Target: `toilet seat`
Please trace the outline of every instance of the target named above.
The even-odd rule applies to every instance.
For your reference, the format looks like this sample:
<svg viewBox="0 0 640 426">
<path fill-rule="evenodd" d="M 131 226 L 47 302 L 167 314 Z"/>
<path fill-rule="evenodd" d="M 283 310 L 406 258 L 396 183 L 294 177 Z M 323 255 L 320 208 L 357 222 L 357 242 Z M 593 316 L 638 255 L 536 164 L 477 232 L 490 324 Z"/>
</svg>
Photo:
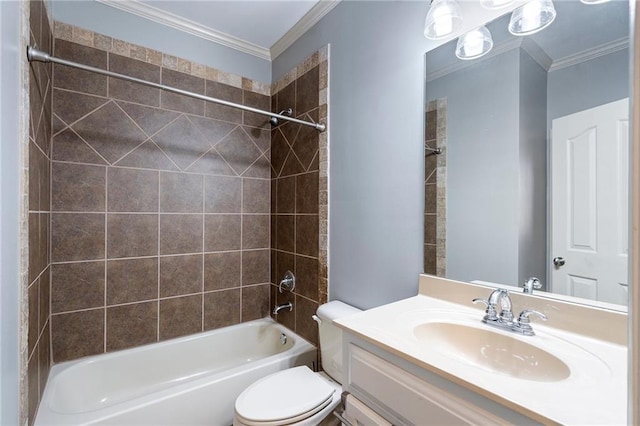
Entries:
<svg viewBox="0 0 640 426">
<path fill-rule="evenodd" d="M 237 398 L 235 406 L 235 416 L 242 424 L 250 426 L 271 425 L 275 426 L 289 424 L 303 420 L 321 411 L 331 403 L 337 390 L 336 386 L 304 366 L 281 371 L 261 379 L 251 385 Z"/>
</svg>

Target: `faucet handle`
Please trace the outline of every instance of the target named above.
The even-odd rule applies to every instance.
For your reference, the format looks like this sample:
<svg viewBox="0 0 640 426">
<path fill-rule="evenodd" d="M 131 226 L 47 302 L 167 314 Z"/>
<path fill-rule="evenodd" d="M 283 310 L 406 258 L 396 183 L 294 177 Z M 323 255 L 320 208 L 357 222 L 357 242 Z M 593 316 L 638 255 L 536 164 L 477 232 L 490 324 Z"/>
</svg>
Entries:
<svg viewBox="0 0 640 426">
<path fill-rule="evenodd" d="M 473 300 L 472 298 L 472 303 L 476 304 L 479 303 L 484 303 L 485 305 L 485 306 L 489 307 L 489 303 L 487 299 L 478 298 L 474 298 Z"/>
<path fill-rule="evenodd" d="M 475 304 L 480 303 L 484 303 L 486 306 L 485 315 L 483 319 L 483 322 L 492 321 L 496 321 L 498 318 L 497 313 L 495 308 L 495 304 L 490 303 L 488 300 L 480 298 L 476 298 L 471 301 Z"/>
<path fill-rule="evenodd" d="M 536 315 L 546 322 L 548 316 L 538 311 L 530 309 L 526 309 L 520 313 L 516 324 L 513 325 L 512 330 L 520 333 L 527 336 L 531 336 L 535 335 L 530 323 L 529 315 Z"/>
<path fill-rule="evenodd" d="M 536 310 L 530 309 L 525 309 L 519 314 L 518 321 L 519 324 L 529 324 L 530 322 L 529 316 L 533 314 L 537 316 L 544 321 L 546 321 L 548 317 L 544 314 Z"/>
<path fill-rule="evenodd" d="M 287 270 L 285 273 L 284 278 L 280 281 L 279 286 L 279 292 L 283 294 L 283 289 L 292 292 L 294 291 L 296 282 L 295 281 L 295 277 L 293 273 L 291 271 Z"/>
</svg>

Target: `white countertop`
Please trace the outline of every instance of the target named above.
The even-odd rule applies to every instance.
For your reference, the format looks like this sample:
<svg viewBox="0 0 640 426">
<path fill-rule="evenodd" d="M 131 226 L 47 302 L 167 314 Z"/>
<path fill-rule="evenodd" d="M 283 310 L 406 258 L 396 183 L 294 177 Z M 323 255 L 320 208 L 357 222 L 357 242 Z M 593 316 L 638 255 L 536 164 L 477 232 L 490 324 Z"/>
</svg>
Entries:
<svg viewBox="0 0 640 426">
<path fill-rule="evenodd" d="M 624 345 L 541 324 L 532 320 L 536 336 L 521 336 L 515 333 L 490 328 L 497 333 L 503 333 L 547 351 L 563 361 L 572 370 L 567 378 L 556 381 L 542 381 L 518 378 L 479 366 L 464 360 L 452 353 L 445 353 L 420 340 L 414 333 L 414 327 L 435 318 L 454 321 L 460 319 L 474 327 L 490 327 L 481 322 L 484 311 L 423 294 L 363 312 L 336 321 L 340 327 L 412 363 L 468 388 L 535 420 L 545 423 L 553 422 L 572 425 L 600 424 L 607 425 L 622 425 L 627 423 L 627 349 Z M 584 315 L 589 315 L 589 307 L 584 306 Z M 425 289 L 421 283 L 421 293 L 429 293 Z"/>
</svg>

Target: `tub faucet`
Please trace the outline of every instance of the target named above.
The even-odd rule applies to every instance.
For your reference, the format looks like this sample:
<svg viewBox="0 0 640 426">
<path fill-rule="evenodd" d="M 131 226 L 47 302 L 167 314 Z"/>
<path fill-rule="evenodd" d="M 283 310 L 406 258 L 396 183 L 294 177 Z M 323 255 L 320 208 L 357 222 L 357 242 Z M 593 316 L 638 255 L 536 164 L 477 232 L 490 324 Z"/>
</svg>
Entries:
<svg viewBox="0 0 640 426">
<path fill-rule="evenodd" d="M 280 311 L 288 308 L 289 311 L 292 311 L 293 307 L 293 303 L 291 301 L 289 302 L 284 304 L 276 305 L 274 308 L 272 313 L 277 316 Z"/>
</svg>

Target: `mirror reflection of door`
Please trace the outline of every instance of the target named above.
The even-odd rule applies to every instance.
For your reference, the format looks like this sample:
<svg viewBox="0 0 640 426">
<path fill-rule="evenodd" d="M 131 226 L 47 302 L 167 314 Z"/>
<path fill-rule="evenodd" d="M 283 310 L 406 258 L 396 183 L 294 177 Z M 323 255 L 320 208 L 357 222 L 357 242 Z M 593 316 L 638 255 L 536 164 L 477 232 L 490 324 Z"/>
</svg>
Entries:
<svg viewBox="0 0 640 426">
<path fill-rule="evenodd" d="M 551 290 L 557 293 L 606 302 L 623 304 L 627 302 L 628 216 L 628 114 L 628 99 L 624 99 L 555 119 L 552 123 L 551 166 L 551 249 L 550 268 Z"/>
</svg>

